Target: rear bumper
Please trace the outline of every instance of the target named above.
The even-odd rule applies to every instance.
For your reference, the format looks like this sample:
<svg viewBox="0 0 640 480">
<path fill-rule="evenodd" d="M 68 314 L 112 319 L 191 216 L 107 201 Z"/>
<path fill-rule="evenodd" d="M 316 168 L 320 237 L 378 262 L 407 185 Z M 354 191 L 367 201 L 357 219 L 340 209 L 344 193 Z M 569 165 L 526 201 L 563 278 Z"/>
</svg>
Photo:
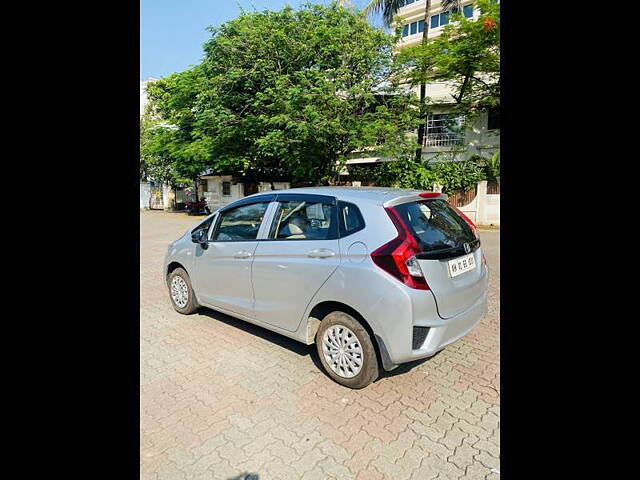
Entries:
<svg viewBox="0 0 640 480">
<path fill-rule="evenodd" d="M 432 356 L 450 344 L 460 339 L 468 333 L 480 322 L 487 312 L 487 293 L 485 292 L 468 310 L 453 317 L 443 320 L 432 320 L 414 321 L 413 326 L 418 327 L 429 327 L 428 333 L 424 341 L 420 347 L 416 349 L 411 349 L 411 341 L 407 348 L 395 353 L 389 360 L 395 364 L 405 363 L 415 360 Z"/>
</svg>

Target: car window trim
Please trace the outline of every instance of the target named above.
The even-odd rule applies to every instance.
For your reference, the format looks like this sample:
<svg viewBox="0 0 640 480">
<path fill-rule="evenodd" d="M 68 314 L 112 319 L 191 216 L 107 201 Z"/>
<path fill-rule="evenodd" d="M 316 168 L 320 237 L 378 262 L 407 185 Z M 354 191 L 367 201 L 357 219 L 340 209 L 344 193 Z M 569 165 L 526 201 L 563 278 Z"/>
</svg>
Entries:
<svg viewBox="0 0 640 480">
<path fill-rule="evenodd" d="M 243 198 L 233 202 L 225 206 L 218 210 L 218 213 L 223 213 L 231 209 L 238 207 L 252 204 L 259 203 L 271 202 L 275 200 L 277 194 L 262 194 L 258 196 L 252 196 Z"/>
<path fill-rule="evenodd" d="M 275 213 L 277 210 L 279 203 L 276 201 L 271 201 L 268 206 L 260 228 L 256 240 L 264 240 L 268 239 L 268 235 L 270 231 L 272 223 L 275 218 Z"/>
<path fill-rule="evenodd" d="M 211 238 L 213 232 L 218 220 L 219 214 L 220 213 L 216 212 L 213 214 L 213 218 L 214 217 L 210 226 L 207 233 L 207 241 L 209 242 Z"/>
<path fill-rule="evenodd" d="M 279 193 L 274 195 L 276 196 L 275 201 L 306 201 L 316 203 L 320 202 L 322 203 L 326 203 L 333 206 L 337 206 L 337 198 L 333 196 L 325 195 L 314 194 L 296 193 Z"/>
</svg>

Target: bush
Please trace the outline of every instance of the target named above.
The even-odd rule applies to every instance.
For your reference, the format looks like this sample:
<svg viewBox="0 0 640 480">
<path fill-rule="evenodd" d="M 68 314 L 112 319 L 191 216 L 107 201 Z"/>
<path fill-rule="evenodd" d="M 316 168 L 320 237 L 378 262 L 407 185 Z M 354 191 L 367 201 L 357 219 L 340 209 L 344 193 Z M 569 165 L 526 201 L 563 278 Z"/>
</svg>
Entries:
<svg viewBox="0 0 640 480">
<path fill-rule="evenodd" d="M 434 182 L 434 177 L 432 173 L 425 164 L 412 160 L 399 160 L 381 164 L 379 170 L 379 184 L 382 186 L 388 186 L 398 188 L 409 188 L 427 190 L 431 190 Z"/>
<path fill-rule="evenodd" d="M 427 190 L 431 190 L 434 182 L 434 179 L 430 171 L 425 164 L 409 159 L 405 158 L 392 161 L 380 163 L 372 166 L 349 165 L 348 169 L 350 179 L 360 181 L 366 183 L 373 183 L 378 186 L 398 188 L 409 188 Z"/>
<path fill-rule="evenodd" d="M 474 187 L 480 181 L 487 179 L 494 179 L 495 171 L 499 177 L 499 152 L 497 158 L 497 171 L 496 169 L 495 154 L 493 159 L 486 159 L 479 156 L 475 156 L 466 161 L 452 162 L 441 162 L 430 165 L 410 159 L 400 159 L 371 166 L 349 165 L 350 179 L 373 183 L 379 186 L 401 188 L 408 188 L 432 191 L 434 183 L 442 185 L 444 193 L 451 193 L 457 190 L 468 190 Z"/>
<path fill-rule="evenodd" d="M 433 165 L 431 169 L 431 173 L 438 184 L 442 185 L 444 193 L 451 193 L 457 190 L 468 190 L 474 187 L 480 181 L 484 180 L 486 177 L 484 170 L 476 161 L 470 160 L 458 162 L 444 162 Z"/>
</svg>

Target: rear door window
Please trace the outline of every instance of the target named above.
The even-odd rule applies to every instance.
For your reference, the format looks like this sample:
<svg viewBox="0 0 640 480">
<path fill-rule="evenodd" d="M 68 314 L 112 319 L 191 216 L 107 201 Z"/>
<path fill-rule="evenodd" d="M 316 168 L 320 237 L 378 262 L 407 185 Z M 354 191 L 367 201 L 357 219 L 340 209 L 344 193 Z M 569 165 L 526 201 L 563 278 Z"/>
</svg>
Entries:
<svg viewBox="0 0 640 480">
<path fill-rule="evenodd" d="M 336 225 L 334 223 L 334 214 L 335 206 L 319 201 L 292 200 L 288 201 L 280 201 L 271 228 L 268 239 L 285 240 L 323 240 L 335 238 Z"/>
<path fill-rule="evenodd" d="M 436 199 L 402 204 L 395 207 L 398 212 L 420 246 L 424 253 L 459 247 L 466 243 L 475 245 L 477 239 L 475 233 L 463 217 L 444 200 Z"/>
</svg>

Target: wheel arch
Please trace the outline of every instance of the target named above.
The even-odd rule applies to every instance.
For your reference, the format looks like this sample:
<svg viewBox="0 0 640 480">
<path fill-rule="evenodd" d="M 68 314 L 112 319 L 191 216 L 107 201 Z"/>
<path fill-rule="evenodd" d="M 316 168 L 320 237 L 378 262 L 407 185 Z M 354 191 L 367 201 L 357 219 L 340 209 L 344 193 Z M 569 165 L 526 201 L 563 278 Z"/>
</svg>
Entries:
<svg viewBox="0 0 640 480">
<path fill-rule="evenodd" d="M 175 261 L 171 261 L 167 266 L 166 272 L 165 279 L 168 282 L 170 276 L 172 272 L 178 268 L 182 268 L 185 272 L 189 273 L 187 269 L 184 265 L 179 262 Z"/>
<path fill-rule="evenodd" d="M 326 300 L 320 302 L 313 307 L 310 312 L 307 319 L 307 343 L 311 344 L 315 343 L 315 337 L 322 321 L 328 314 L 334 311 L 342 311 L 352 316 L 363 326 L 370 336 L 375 349 L 378 360 L 382 365 L 385 370 L 390 370 L 396 367 L 391 361 L 384 342 L 380 336 L 376 335 L 371 326 L 364 316 L 354 308 L 342 302 Z"/>
</svg>

